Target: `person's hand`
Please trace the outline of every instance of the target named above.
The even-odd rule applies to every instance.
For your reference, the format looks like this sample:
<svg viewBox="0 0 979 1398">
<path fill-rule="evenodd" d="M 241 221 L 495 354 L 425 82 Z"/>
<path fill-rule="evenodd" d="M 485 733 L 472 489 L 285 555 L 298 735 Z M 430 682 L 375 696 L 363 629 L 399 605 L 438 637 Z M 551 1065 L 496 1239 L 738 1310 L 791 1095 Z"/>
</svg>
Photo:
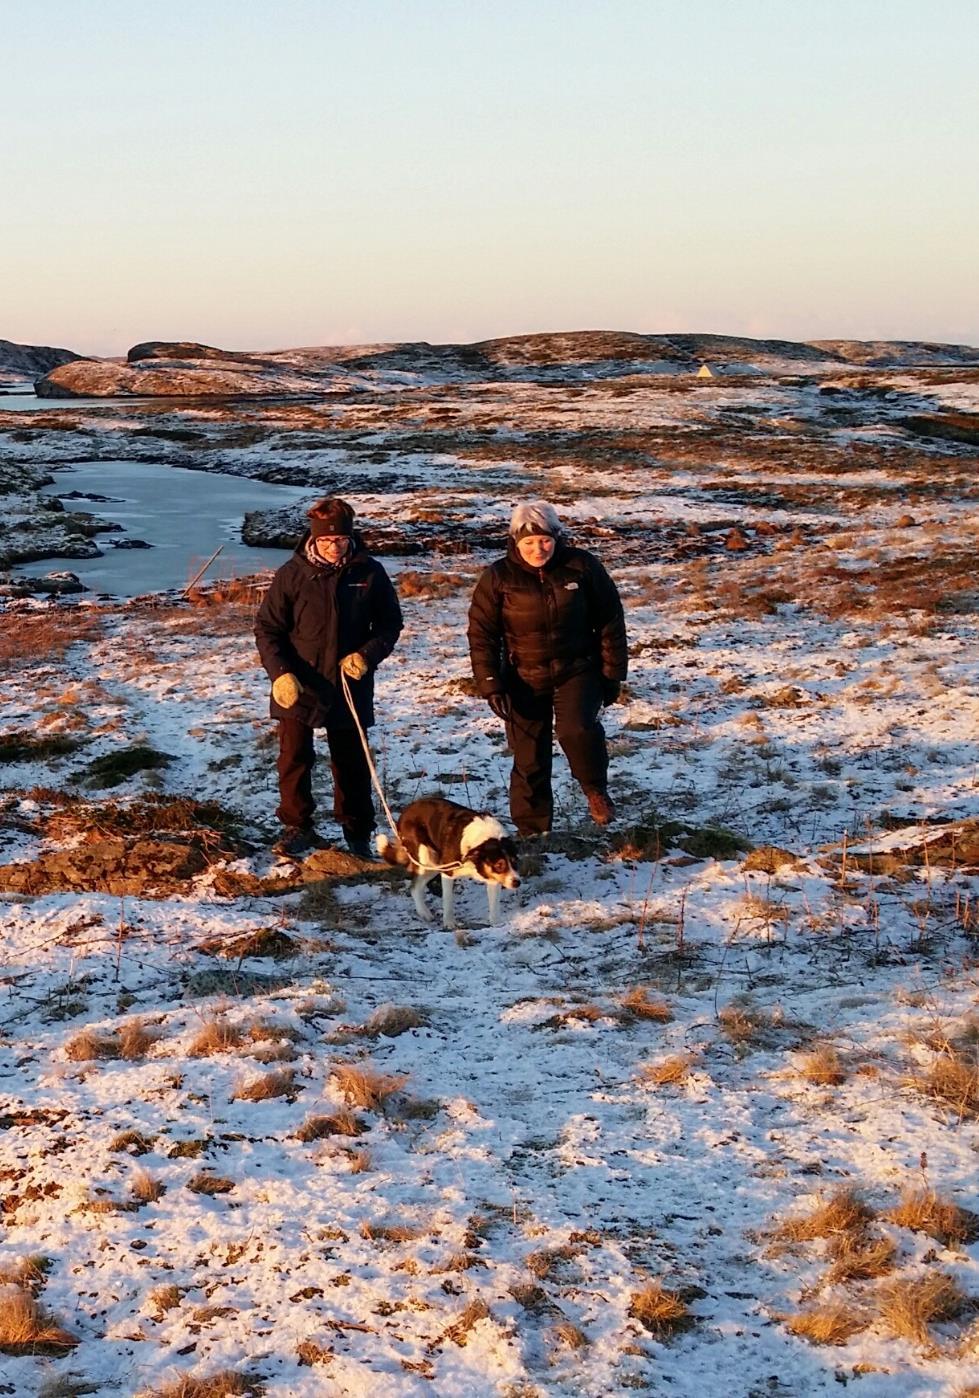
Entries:
<svg viewBox="0 0 979 1398">
<path fill-rule="evenodd" d="M 505 722 L 509 720 L 512 714 L 512 701 L 510 695 L 502 692 L 495 692 L 487 695 L 487 702 L 493 713 L 499 718 Z"/>
<path fill-rule="evenodd" d="M 276 678 L 272 686 L 272 696 L 276 704 L 285 709 L 293 707 L 298 700 L 302 692 L 302 687 L 294 674 L 287 672 Z"/>
<path fill-rule="evenodd" d="M 620 695 L 621 687 L 620 681 L 613 679 L 603 678 L 601 683 L 602 689 L 602 703 L 605 708 L 617 702 Z"/>
<path fill-rule="evenodd" d="M 361 680 L 368 672 L 369 667 L 363 655 L 358 652 L 353 652 L 343 658 L 340 665 L 341 671 L 350 678 L 354 680 Z"/>
</svg>

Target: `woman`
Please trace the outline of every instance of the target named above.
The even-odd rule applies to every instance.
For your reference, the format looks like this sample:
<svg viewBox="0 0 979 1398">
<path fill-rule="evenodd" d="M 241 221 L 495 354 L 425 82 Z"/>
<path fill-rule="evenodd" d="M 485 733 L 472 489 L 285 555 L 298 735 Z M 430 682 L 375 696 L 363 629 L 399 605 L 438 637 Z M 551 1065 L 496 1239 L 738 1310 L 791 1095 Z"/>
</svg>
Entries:
<svg viewBox="0 0 979 1398">
<path fill-rule="evenodd" d="M 628 669 L 623 609 L 616 587 L 595 555 L 567 543 L 553 506 L 541 501 L 516 506 L 511 517 L 507 554 L 481 574 L 470 605 L 468 635 L 473 673 L 480 693 L 504 722 L 513 757 L 510 791 L 510 813 L 521 837 L 545 834 L 551 829 L 553 810 L 551 783 L 553 730 L 587 799 L 590 816 L 601 827 L 613 820 L 616 811 L 607 789 L 608 754 L 599 711 L 616 700 Z"/>
<path fill-rule="evenodd" d="M 354 527 L 354 510 L 340 498 L 325 498 L 308 511 L 310 527 L 291 558 L 276 573 L 256 617 L 255 635 L 260 657 L 272 683 L 271 716 L 279 720 L 278 772 L 280 801 L 277 813 L 284 828 L 276 847 L 283 855 L 300 856 L 325 845 L 313 826 L 312 772 L 315 760 L 313 729 L 325 727 L 334 784 L 334 813 L 350 850 L 360 858 L 371 858 L 369 839 L 375 825 L 369 766 L 342 689 L 339 670 L 346 674 L 357 714 L 365 729 L 373 723 L 373 670 L 393 649 L 404 624 L 395 590 L 382 565 L 367 553 Z"/>
</svg>

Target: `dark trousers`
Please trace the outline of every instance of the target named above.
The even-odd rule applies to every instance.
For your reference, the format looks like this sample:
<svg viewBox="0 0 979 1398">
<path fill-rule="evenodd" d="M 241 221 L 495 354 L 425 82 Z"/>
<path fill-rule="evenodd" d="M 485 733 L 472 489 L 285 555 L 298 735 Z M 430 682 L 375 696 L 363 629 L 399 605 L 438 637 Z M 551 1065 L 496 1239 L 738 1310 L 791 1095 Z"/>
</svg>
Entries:
<svg viewBox="0 0 979 1398">
<path fill-rule="evenodd" d="M 507 726 L 507 737 L 514 757 L 510 783 L 510 811 L 520 835 L 546 832 L 551 828 L 553 809 L 551 782 L 554 733 L 566 756 L 573 776 L 585 792 L 607 790 L 608 755 L 604 731 L 599 718 L 602 699 L 601 677 L 593 671 L 573 677 L 547 693 L 534 692 L 516 679 L 508 686 L 514 708 Z"/>
<path fill-rule="evenodd" d="M 337 822 L 352 839 L 367 839 L 375 827 L 370 771 L 360 738 L 353 728 L 329 728 L 325 730 L 330 753 L 334 793 L 334 815 Z M 312 791 L 312 773 L 316 758 L 312 727 L 298 720 L 287 717 L 279 720 L 279 753 L 277 763 L 280 799 L 277 815 L 283 825 L 303 828 L 311 826 L 315 807 Z"/>
</svg>

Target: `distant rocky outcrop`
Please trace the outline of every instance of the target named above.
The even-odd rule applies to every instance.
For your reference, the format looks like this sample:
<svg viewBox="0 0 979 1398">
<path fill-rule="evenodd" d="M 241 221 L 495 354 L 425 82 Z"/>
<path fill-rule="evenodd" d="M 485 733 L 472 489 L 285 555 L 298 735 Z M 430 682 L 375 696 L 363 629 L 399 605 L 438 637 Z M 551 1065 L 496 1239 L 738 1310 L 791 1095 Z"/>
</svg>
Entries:
<svg viewBox="0 0 979 1398">
<path fill-rule="evenodd" d="M 77 360 L 82 357 L 67 349 L 44 346 L 24 345 L 0 339 L 0 388 L 31 381 L 57 367 Z"/>
<path fill-rule="evenodd" d="M 772 375 L 828 373 L 844 368 L 857 369 L 979 365 L 979 348 L 921 342 L 793 341 L 704 334 L 649 335 L 615 331 L 583 331 L 514 336 L 461 345 L 420 343 L 311 347 L 264 352 L 229 351 L 195 342 L 148 341 L 132 347 L 125 362 L 82 360 L 59 364 L 35 384 L 38 395 L 55 398 L 120 396 L 175 397 L 294 397 L 360 389 L 425 387 L 442 383 L 535 381 L 545 383 L 654 374 L 696 374 L 706 361 L 713 375 Z"/>
</svg>

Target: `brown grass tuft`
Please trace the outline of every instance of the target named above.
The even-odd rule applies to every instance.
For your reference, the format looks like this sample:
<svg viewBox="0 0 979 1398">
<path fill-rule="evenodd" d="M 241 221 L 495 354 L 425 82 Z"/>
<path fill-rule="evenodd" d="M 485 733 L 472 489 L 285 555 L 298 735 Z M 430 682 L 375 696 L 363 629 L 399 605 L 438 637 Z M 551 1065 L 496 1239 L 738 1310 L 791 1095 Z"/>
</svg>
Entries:
<svg viewBox="0 0 979 1398">
<path fill-rule="evenodd" d="M 542 1280 L 550 1277 L 557 1269 L 561 1263 L 574 1260 L 582 1249 L 572 1244 L 565 1244 L 554 1248 L 538 1250 L 529 1254 L 525 1260 L 527 1268 L 536 1277 Z"/>
<path fill-rule="evenodd" d="M 19 664 L 35 664 L 41 655 L 49 663 L 61 658 L 69 646 L 78 642 L 94 640 L 101 636 L 102 618 L 92 609 L 70 605 L 36 608 L 21 614 L 11 613 L 5 615 L 3 628 L 0 632 L 0 663 L 5 671 Z"/>
<path fill-rule="evenodd" d="M 376 1038 L 380 1036 L 394 1038 L 415 1028 L 424 1027 L 428 1022 L 428 1017 L 424 1012 L 409 1006 L 400 1006 L 392 1004 L 386 1004 L 377 1008 L 370 1016 L 360 1031 L 364 1037 Z"/>
<path fill-rule="evenodd" d="M 896 1280 L 882 1287 L 878 1293 L 878 1317 L 893 1336 L 921 1345 L 928 1345 L 932 1340 L 928 1328 L 931 1324 L 953 1319 L 960 1314 L 967 1304 L 967 1299 L 955 1279 L 946 1273 L 932 1272 L 915 1278 Z"/>
<path fill-rule="evenodd" d="M 159 1286 L 150 1291 L 147 1299 L 158 1313 L 163 1314 L 179 1306 L 182 1300 L 183 1292 L 179 1286 L 171 1284 Z"/>
<path fill-rule="evenodd" d="M 346 1109 L 341 1109 L 331 1115 L 309 1115 L 295 1133 L 295 1139 L 305 1143 L 335 1136 L 357 1137 L 369 1129 L 353 1112 Z"/>
<path fill-rule="evenodd" d="M 677 1085 L 682 1083 L 688 1078 L 692 1065 L 692 1058 L 688 1055 L 677 1055 L 641 1066 L 638 1079 L 644 1084 L 654 1086 Z"/>
<path fill-rule="evenodd" d="M 230 1022 L 223 1015 L 206 1021 L 187 1050 L 190 1057 L 205 1057 L 232 1050 L 239 1047 L 243 1041 L 244 1035 L 240 1027 Z"/>
<path fill-rule="evenodd" d="M 186 1187 L 196 1193 L 212 1196 L 229 1193 L 236 1188 L 236 1182 L 229 1178 L 216 1175 L 209 1171 L 201 1171 L 188 1181 Z"/>
<path fill-rule="evenodd" d="M 763 1010 L 733 1005 L 726 1005 L 718 1013 L 718 1022 L 723 1033 L 735 1047 L 748 1047 L 762 1039 L 766 1031 L 770 1026 L 770 1018 Z"/>
<path fill-rule="evenodd" d="M 652 1281 L 640 1291 L 632 1294 L 628 1311 L 630 1317 L 637 1320 L 651 1334 L 660 1339 L 665 1338 L 692 1323 L 692 1318 L 686 1305 L 677 1294 L 663 1287 L 660 1281 Z"/>
<path fill-rule="evenodd" d="M 307 1339 L 299 1343 L 297 1347 L 297 1359 L 300 1366 L 309 1367 L 330 1362 L 334 1356 L 334 1352 L 332 1348 L 326 1345 L 321 1345 L 314 1341 Z"/>
<path fill-rule="evenodd" d="M 44 1355 L 61 1355 L 81 1342 L 77 1337 L 57 1323 L 24 1286 L 13 1283 L 0 1292 L 0 1352 L 15 1356 Z"/>
<path fill-rule="evenodd" d="M 124 1022 L 119 1031 L 119 1056 L 126 1060 L 136 1060 L 145 1057 L 149 1050 L 162 1036 L 162 1032 L 159 1028 L 146 1026 L 141 1019 L 135 1018 Z"/>
<path fill-rule="evenodd" d="M 344 1150 L 344 1155 L 347 1160 L 350 1173 L 355 1174 L 369 1172 L 372 1167 L 372 1156 L 368 1149 Z"/>
<path fill-rule="evenodd" d="M 635 987 L 622 997 L 621 1004 L 625 1017 L 663 1023 L 670 1022 L 673 1018 L 672 1010 L 666 1001 L 661 998 L 650 998 L 648 987 L 641 985 Z"/>
<path fill-rule="evenodd" d="M 921 1092 L 951 1109 L 961 1119 L 979 1115 L 979 1066 L 975 1061 L 953 1050 L 937 1057 L 927 1071 L 911 1079 L 911 1084 Z"/>
<path fill-rule="evenodd" d="M 568 1321 L 563 1321 L 556 1324 L 552 1329 L 551 1333 L 556 1344 L 567 1349 L 576 1350 L 585 1348 L 591 1343 L 584 1332 L 576 1325 Z"/>
<path fill-rule="evenodd" d="M 460 1347 L 465 1347 L 470 1331 L 482 1320 L 490 1317 L 491 1313 L 487 1304 L 480 1298 L 476 1298 L 467 1305 L 456 1321 L 445 1330 L 441 1338 L 450 1340 Z"/>
<path fill-rule="evenodd" d="M 239 1100 L 256 1102 L 284 1096 L 288 1096 L 299 1090 L 302 1084 L 296 1084 L 294 1070 L 280 1069 L 266 1074 L 236 1089 L 233 1095 L 233 1100 Z"/>
<path fill-rule="evenodd" d="M 140 1205 L 156 1202 L 161 1198 L 166 1191 L 166 1185 L 160 1180 L 145 1170 L 140 1169 L 135 1171 L 132 1178 L 131 1191 L 132 1199 Z"/>
<path fill-rule="evenodd" d="M 856 1333 L 866 1327 L 868 1318 L 855 1310 L 851 1302 L 844 1300 L 800 1312 L 785 1319 L 785 1325 L 789 1332 L 817 1345 L 843 1345 Z"/>
<path fill-rule="evenodd" d="M 885 1238 L 870 1238 L 865 1233 L 857 1231 L 838 1234 L 830 1238 L 828 1252 L 833 1261 L 823 1279 L 822 1285 L 832 1285 L 849 1281 L 870 1280 L 885 1274 L 892 1269 L 896 1250 L 894 1243 Z"/>
<path fill-rule="evenodd" d="M 75 1033 L 65 1046 L 66 1057 L 72 1062 L 84 1062 L 115 1059 L 119 1057 L 120 1049 L 118 1041 L 113 1035 L 87 1028 Z"/>
<path fill-rule="evenodd" d="M 792 1242 L 807 1241 L 817 1238 L 825 1238 L 844 1233 L 860 1234 L 874 1218 L 873 1213 L 851 1188 L 845 1187 L 835 1191 L 828 1200 L 821 1204 L 809 1215 L 785 1221 L 775 1231 L 776 1237 Z"/>
<path fill-rule="evenodd" d="M 351 1106 L 371 1111 L 381 1108 L 389 1098 L 402 1089 L 407 1081 L 407 1075 L 386 1075 L 365 1064 L 361 1068 L 351 1063 L 333 1064 L 329 1071 L 339 1090 Z"/>
<path fill-rule="evenodd" d="M 416 1225 L 377 1223 L 372 1223 L 365 1220 L 360 1226 L 360 1236 L 370 1241 L 381 1241 L 399 1243 L 414 1241 L 424 1236 L 427 1230 Z"/>
<path fill-rule="evenodd" d="M 844 1083 L 846 1075 L 837 1052 L 832 1046 L 827 1045 L 818 1048 L 802 1057 L 798 1071 L 800 1077 L 817 1086 L 836 1086 Z"/>
<path fill-rule="evenodd" d="M 143 1391 L 136 1398 L 240 1398 L 260 1398 L 265 1391 L 265 1384 L 259 1379 L 229 1370 L 224 1370 L 203 1378 L 195 1378 L 189 1375 L 183 1375 L 159 1388 Z"/>
<path fill-rule="evenodd" d="M 152 1150 L 155 1138 L 147 1136 L 137 1129 L 130 1129 L 116 1134 L 109 1143 L 109 1152 L 118 1153 L 125 1152 L 136 1157 L 145 1154 Z"/>
<path fill-rule="evenodd" d="M 899 1204 L 883 1216 L 900 1227 L 927 1234 L 948 1247 L 974 1242 L 979 1236 L 979 1215 L 937 1195 L 932 1189 L 906 1190 Z"/>
<path fill-rule="evenodd" d="M 35 1293 L 42 1288 L 53 1261 L 44 1254 L 31 1254 L 19 1258 L 16 1262 L 0 1266 L 0 1284 L 11 1284 L 28 1289 Z"/>
</svg>

